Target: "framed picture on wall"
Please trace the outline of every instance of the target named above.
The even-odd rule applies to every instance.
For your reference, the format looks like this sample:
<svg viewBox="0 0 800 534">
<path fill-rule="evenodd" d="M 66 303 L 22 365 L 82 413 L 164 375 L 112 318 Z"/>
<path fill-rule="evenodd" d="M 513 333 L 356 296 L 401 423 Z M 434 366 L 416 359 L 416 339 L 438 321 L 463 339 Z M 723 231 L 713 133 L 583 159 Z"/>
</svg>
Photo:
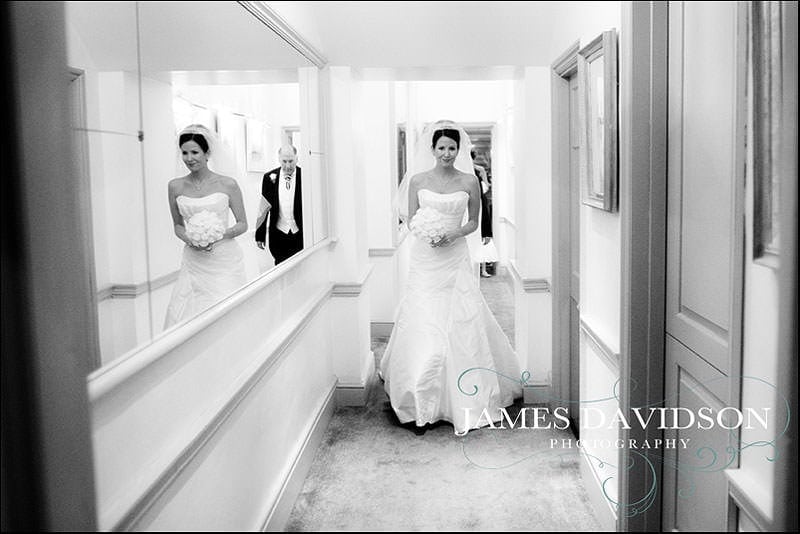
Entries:
<svg viewBox="0 0 800 534">
<path fill-rule="evenodd" d="M 617 80 L 617 46 L 616 31 L 612 29 L 601 34 L 580 50 L 577 55 L 580 129 L 581 150 L 580 156 L 581 194 L 583 204 L 614 213 L 618 207 L 618 143 L 617 138 L 618 126 L 617 111 L 618 107 Z"/>
<path fill-rule="evenodd" d="M 256 119 L 248 118 L 246 121 L 246 135 L 247 169 L 248 172 L 267 172 L 268 163 L 266 155 L 267 124 L 262 121 Z"/>
<path fill-rule="evenodd" d="M 242 155 L 244 144 L 242 137 L 244 133 L 243 123 L 244 119 L 242 115 L 223 110 L 217 110 L 217 137 L 218 145 L 216 149 L 216 154 L 211 155 L 214 170 L 225 174 L 237 175 L 242 165 Z"/>
</svg>

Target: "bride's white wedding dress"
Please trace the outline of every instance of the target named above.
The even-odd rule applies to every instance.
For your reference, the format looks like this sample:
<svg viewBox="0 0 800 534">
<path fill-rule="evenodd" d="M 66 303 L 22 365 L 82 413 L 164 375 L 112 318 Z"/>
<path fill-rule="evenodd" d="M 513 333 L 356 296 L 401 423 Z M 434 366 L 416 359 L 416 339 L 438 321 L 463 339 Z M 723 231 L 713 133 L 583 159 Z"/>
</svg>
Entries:
<svg viewBox="0 0 800 534">
<path fill-rule="evenodd" d="M 215 243 L 211 252 L 202 251 L 186 245 L 183 250 L 181 269 L 174 287 L 165 320 L 165 328 L 195 315 L 228 296 L 246 282 L 242 248 L 234 239 L 224 239 Z M 203 211 L 213 212 L 225 223 L 229 220 L 229 198 L 226 193 L 216 192 L 203 197 L 195 198 L 181 195 L 176 198 L 178 209 L 185 223 L 194 215 Z"/>
<path fill-rule="evenodd" d="M 433 247 L 411 235 L 412 242 L 409 274 L 405 294 L 396 313 L 394 329 L 379 367 L 391 404 L 401 423 L 414 421 L 419 426 L 440 420 L 451 421 L 457 434 L 462 434 L 470 429 L 488 424 L 484 409 L 493 421 L 500 420 L 499 409 L 511 404 L 522 393 L 519 364 L 511 346 L 481 294 L 476 273 L 470 260 L 466 239 L 460 237 L 451 246 Z M 437 209 L 443 216 L 449 229 L 461 227 L 470 196 L 465 191 L 443 194 L 423 189 L 418 192 L 419 206 Z"/>
</svg>

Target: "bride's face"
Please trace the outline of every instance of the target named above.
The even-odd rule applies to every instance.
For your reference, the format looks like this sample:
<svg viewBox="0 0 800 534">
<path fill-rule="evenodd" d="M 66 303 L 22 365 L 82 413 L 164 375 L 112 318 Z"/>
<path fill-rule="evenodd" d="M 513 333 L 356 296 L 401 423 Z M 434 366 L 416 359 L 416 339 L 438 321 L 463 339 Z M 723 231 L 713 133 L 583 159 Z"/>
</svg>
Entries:
<svg viewBox="0 0 800 534">
<path fill-rule="evenodd" d="M 195 172 L 201 170 L 207 166 L 208 156 L 195 141 L 188 141 L 181 146 L 182 159 L 184 163 L 189 170 Z"/>
<path fill-rule="evenodd" d="M 459 150 L 456 141 L 446 136 L 442 136 L 437 141 L 433 149 L 434 156 L 439 164 L 444 167 L 452 167 L 454 163 Z"/>
</svg>

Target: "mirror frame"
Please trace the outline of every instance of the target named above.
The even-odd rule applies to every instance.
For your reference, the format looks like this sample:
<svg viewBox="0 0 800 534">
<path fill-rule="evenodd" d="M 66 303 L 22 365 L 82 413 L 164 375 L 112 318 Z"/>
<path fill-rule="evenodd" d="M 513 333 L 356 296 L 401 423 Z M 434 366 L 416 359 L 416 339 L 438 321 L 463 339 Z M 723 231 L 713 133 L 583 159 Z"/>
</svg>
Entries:
<svg viewBox="0 0 800 534">
<path fill-rule="evenodd" d="M 319 69 L 324 68 L 328 62 L 325 56 L 295 30 L 273 9 L 264 2 L 260 1 L 238 1 L 238 3 L 256 18 L 291 46 Z"/>
<path fill-rule="evenodd" d="M 578 77 L 580 137 L 581 148 L 580 153 L 581 193 L 582 203 L 609 212 L 616 212 L 618 208 L 618 90 L 617 45 L 616 30 L 605 31 L 579 50 L 577 55 Z M 593 146 L 592 141 L 592 127 L 590 113 L 590 99 L 596 96 L 591 90 L 590 75 L 591 62 L 603 57 L 603 84 L 604 88 L 603 101 L 604 120 L 603 129 L 603 146 Z M 602 191 L 594 187 L 595 178 L 592 173 L 592 156 L 596 150 L 602 153 L 601 168 L 603 172 Z"/>
</svg>

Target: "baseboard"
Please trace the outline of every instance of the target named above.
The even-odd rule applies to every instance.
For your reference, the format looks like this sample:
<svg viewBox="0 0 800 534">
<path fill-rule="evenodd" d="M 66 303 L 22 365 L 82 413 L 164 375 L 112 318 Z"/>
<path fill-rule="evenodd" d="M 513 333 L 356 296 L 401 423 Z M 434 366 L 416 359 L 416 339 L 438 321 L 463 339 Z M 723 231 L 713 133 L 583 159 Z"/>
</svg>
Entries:
<svg viewBox="0 0 800 534">
<path fill-rule="evenodd" d="M 276 500 L 266 519 L 262 524 L 262 531 L 284 531 L 294 505 L 301 491 L 325 432 L 331 420 L 336 406 L 335 398 L 336 386 L 331 389 L 322 405 L 312 426 L 283 484 Z"/>
<path fill-rule="evenodd" d="M 524 404 L 541 405 L 545 405 L 549 406 L 551 402 L 552 393 L 550 384 L 533 384 L 531 385 L 527 385 L 523 387 L 523 400 Z"/>
<path fill-rule="evenodd" d="M 587 456 L 583 449 L 579 449 L 580 469 L 583 483 L 590 501 L 595 512 L 595 516 L 601 526 L 600 530 L 609 532 L 616 531 L 617 518 L 611 502 L 603 495 L 602 483 L 591 463 L 591 459 Z"/>
<path fill-rule="evenodd" d="M 336 406 L 353 406 L 362 407 L 367 404 L 369 392 L 377 377 L 375 366 L 375 355 L 371 349 L 364 363 L 361 374 L 361 383 L 356 382 L 354 383 L 338 382 L 336 388 Z"/>
<path fill-rule="evenodd" d="M 390 337 L 394 324 L 393 322 L 370 322 L 370 334 L 372 339 L 377 338 L 386 338 Z"/>
<path fill-rule="evenodd" d="M 364 385 L 351 386 L 345 385 L 337 385 L 336 390 L 336 406 L 364 407 L 367 403 L 369 391 L 375 380 L 374 375 L 368 379 Z"/>
</svg>

